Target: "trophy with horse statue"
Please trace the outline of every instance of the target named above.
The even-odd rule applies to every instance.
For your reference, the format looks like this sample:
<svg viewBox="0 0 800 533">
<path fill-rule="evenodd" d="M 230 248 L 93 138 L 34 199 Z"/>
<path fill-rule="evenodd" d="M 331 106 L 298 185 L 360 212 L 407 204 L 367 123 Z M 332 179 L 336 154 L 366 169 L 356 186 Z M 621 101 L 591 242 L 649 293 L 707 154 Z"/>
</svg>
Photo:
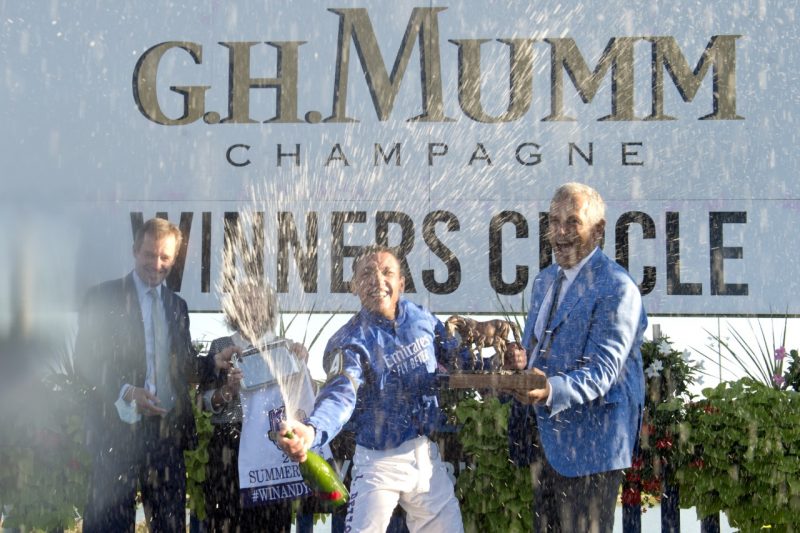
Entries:
<svg viewBox="0 0 800 533">
<path fill-rule="evenodd" d="M 448 317 L 444 325 L 447 335 L 458 340 L 460 356 L 455 358 L 459 364 L 450 373 L 447 379 L 447 388 L 464 388 L 510 390 L 514 389 L 527 390 L 545 387 L 543 378 L 525 371 L 525 352 L 521 345 L 521 336 L 519 327 L 516 323 L 499 319 L 480 321 L 458 315 Z M 483 356 L 484 347 L 494 351 L 489 358 Z"/>
</svg>

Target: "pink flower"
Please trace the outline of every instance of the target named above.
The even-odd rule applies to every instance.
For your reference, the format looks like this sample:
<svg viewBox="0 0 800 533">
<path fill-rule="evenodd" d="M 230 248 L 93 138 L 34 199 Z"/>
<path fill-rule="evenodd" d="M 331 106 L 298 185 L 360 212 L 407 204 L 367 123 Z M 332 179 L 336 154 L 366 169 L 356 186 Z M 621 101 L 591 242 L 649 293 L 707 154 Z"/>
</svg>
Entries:
<svg viewBox="0 0 800 533">
<path fill-rule="evenodd" d="M 773 382 L 776 386 L 780 386 L 783 385 L 785 381 L 783 377 L 779 374 L 775 374 L 771 377 Z"/>
<path fill-rule="evenodd" d="M 775 360 L 779 361 L 784 360 L 786 356 L 786 352 L 785 347 L 781 346 L 775 350 L 774 356 Z"/>
</svg>

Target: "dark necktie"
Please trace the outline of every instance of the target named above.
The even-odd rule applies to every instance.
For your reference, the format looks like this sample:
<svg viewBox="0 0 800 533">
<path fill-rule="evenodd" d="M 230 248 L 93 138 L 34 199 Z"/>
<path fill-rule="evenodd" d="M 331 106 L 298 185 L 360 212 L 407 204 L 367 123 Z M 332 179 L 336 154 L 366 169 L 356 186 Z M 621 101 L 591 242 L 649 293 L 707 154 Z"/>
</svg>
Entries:
<svg viewBox="0 0 800 533">
<path fill-rule="evenodd" d="M 546 335 L 552 334 L 551 328 L 552 322 L 556 311 L 558 307 L 558 301 L 562 284 L 566 276 L 563 270 L 559 269 L 559 273 L 552 289 L 553 295 L 550 304 L 547 321 L 546 321 L 544 330 Z"/>
<path fill-rule="evenodd" d="M 562 284 L 566 276 L 563 270 L 559 269 L 559 272 L 551 290 L 552 294 L 550 301 L 547 318 L 542 333 L 542 339 L 538 346 L 539 359 L 543 360 L 547 358 L 552 340 L 552 323 L 558 306 L 558 302 Z M 531 363 L 533 362 L 533 358 L 531 358 Z"/>
</svg>

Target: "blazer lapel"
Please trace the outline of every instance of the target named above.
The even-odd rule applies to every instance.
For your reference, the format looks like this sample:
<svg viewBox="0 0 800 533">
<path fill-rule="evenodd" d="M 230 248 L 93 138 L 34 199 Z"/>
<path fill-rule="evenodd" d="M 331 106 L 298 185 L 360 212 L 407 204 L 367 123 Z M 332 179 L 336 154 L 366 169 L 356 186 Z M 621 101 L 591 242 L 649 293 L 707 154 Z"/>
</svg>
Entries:
<svg viewBox="0 0 800 533">
<path fill-rule="evenodd" d="M 580 271 L 564 296 L 561 304 L 556 311 L 553 321 L 552 328 L 554 329 L 568 316 L 571 311 L 578 303 L 592 288 L 597 279 L 597 269 L 602 266 L 602 250 L 597 250 L 594 255 Z"/>
<path fill-rule="evenodd" d="M 537 359 L 540 340 L 536 334 L 535 327 L 541 307 L 545 304 L 545 299 L 549 290 L 555 281 L 558 270 L 556 265 L 549 267 L 549 271 L 542 271 L 542 277 L 537 279 L 534 283 L 532 294 L 532 305 L 526 320 L 525 331 L 529 333 L 529 345 L 524 347 L 530 353 L 528 367 Z"/>
</svg>

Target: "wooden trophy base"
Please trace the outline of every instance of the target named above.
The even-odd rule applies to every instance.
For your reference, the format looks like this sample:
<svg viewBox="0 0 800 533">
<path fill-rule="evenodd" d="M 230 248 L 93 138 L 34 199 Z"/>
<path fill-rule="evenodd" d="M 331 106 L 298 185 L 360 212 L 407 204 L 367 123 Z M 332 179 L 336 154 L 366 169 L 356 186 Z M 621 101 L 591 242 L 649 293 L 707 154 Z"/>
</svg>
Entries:
<svg viewBox="0 0 800 533">
<path fill-rule="evenodd" d="M 519 390 L 523 391 L 546 388 L 546 377 L 525 372 L 499 371 L 498 372 L 476 373 L 463 372 L 449 374 L 444 381 L 445 387 L 451 389 L 484 389 L 509 390 Z"/>
</svg>

